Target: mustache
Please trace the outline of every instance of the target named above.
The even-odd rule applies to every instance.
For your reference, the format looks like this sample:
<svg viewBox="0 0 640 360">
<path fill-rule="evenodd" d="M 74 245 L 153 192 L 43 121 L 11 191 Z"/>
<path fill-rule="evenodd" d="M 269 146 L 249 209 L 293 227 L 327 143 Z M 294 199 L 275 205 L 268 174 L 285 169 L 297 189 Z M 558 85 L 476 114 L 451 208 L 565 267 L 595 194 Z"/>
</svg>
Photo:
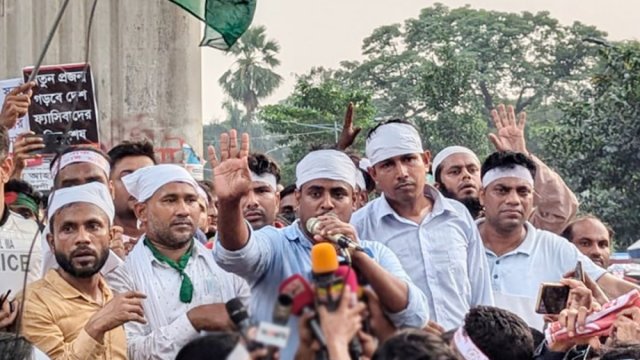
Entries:
<svg viewBox="0 0 640 360">
<path fill-rule="evenodd" d="M 72 251 L 70 254 L 70 257 L 83 256 L 84 256 L 88 255 L 97 257 L 97 252 L 91 248 L 87 246 L 80 246 Z"/>
</svg>

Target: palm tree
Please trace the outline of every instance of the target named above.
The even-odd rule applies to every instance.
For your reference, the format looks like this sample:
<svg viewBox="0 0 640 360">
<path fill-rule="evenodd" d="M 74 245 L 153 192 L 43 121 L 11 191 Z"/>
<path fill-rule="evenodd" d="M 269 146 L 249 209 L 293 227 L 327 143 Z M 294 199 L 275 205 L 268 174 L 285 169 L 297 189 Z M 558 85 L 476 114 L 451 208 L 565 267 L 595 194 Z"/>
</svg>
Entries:
<svg viewBox="0 0 640 360">
<path fill-rule="evenodd" d="M 219 82 L 226 94 L 233 100 L 242 103 L 246 110 L 246 118 L 248 122 L 252 121 L 260 100 L 272 94 L 282 81 L 282 77 L 272 70 L 281 63 L 276 57 L 279 50 L 279 44 L 274 40 L 268 40 L 265 33 L 267 29 L 263 26 L 258 26 L 249 29 L 229 51 L 233 55 L 237 58 L 233 66 L 222 75 Z"/>
</svg>

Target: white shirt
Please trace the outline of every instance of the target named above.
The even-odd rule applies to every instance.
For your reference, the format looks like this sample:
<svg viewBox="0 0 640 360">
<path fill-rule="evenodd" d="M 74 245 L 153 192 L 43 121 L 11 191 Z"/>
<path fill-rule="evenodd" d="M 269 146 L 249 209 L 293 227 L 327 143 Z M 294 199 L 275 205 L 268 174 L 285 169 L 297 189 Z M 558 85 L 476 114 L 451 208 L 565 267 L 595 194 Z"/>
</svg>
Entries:
<svg viewBox="0 0 640 360">
<path fill-rule="evenodd" d="M 496 299 L 500 298 L 496 305 L 511 311 L 521 316 L 533 327 L 539 327 L 541 319 L 535 312 L 535 306 L 539 290 L 540 284 L 544 282 L 557 282 L 562 279 L 563 275 L 575 269 L 577 261 L 581 261 L 584 270 L 594 281 L 600 278 L 606 271 L 596 265 L 587 257 L 580 253 L 576 247 L 567 240 L 557 235 L 547 231 L 536 229 L 529 222 L 525 223 L 527 233 L 523 242 L 515 249 L 499 257 L 490 250 L 486 248 L 486 254 L 490 269 L 492 289 L 496 292 Z M 529 311 L 523 310 L 523 303 Z M 484 220 L 480 219 L 477 224 L 481 224 Z"/>
<path fill-rule="evenodd" d="M 430 319 L 438 323 L 448 330 L 459 326 L 463 323 L 465 315 L 473 305 L 494 305 L 484 248 L 476 224 L 466 208 L 459 202 L 446 198 L 432 186 L 426 186 L 425 195 L 433 200 L 433 210 L 418 224 L 400 216 L 391 208 L 384 195 L 368 204 L 354 214 L 351 219 L 359 237 L 383 243 L 397 255 L 406 272 L 427 297 L 429 304 Z"/>
<path fill-rule="evenodd" d="M 39 231 L 37 223 L 33 220 L 25 219 L 20 215 L 10 211 L 5 205 L 5 210 L 0 219 L 0 294 L 4 294 L 11 288 L 11 299 L 23 289 L 24 277 L 27 270 L 27 262 L 31 245 L 35 239 L 35 242 L 29 263 L 27 283 L 30 283 L 40 278 L 41 268 L 41 248 L 39 240 Z"/>
<path fill-rule="evenodd" d="M 184 271 L 190 277 L 194 289 L 192 301 L 188 303 L 181 302 L 179 296 L 182 279 L 178 271 L 157 260 L 141 239 L 127 258 L 123 265 L 117 268 L 106 276 L 107 282 L 114 291 L 120 293 L 132 290 L 144 292 L 147 296 L 143 305 L 148 324 L 144 325 L 134 322 L 129 322 L 125 324 L 130 359 L 174 359 L 181 348 L 200 334 L 193 326 L 186 315 L 188 311 L 200 305 L 220 303 L 225 303 L 232 298 L 239 297 L 246 305 L 249 297 L 249 288 L 247 283 L 238 276 L 225 272 L 216 265 L 211 252 L 198 242 L 194 241 L 193 253 Z M 147 265 L 151 263 L 151 271 L 143 276 L 135 276 L 133 272 L 140 271 L 139 265 Z M 148 264 L 134 264 L 135 259 L 141 259 Z M 135 250 L 140 251 L 139 257 L 132 255 Z M 138 283 L 137 278 L 145 279 L 144 284 Z M 161 326 L 154 325 L 165 321 L 167 325 Z"/>
</svg>

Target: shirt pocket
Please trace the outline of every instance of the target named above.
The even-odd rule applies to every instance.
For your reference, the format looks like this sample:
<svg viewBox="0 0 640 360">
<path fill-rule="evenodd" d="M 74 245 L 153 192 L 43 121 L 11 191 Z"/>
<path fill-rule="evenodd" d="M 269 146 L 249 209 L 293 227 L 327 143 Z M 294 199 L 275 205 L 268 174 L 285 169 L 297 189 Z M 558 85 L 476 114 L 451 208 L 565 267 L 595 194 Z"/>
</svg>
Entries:
<svg viewBox="0 0 640 360">
<path fill-rule="evenodd" d="M 467 255 L 466 248 L 462 246 L 453 246 L 431 254 L 433 265 L 439 281 L 444 288 L 448 288 L 462 297 L 468 299 L 471 293 L 471 287 L 467 264 Z"/>
</svg>

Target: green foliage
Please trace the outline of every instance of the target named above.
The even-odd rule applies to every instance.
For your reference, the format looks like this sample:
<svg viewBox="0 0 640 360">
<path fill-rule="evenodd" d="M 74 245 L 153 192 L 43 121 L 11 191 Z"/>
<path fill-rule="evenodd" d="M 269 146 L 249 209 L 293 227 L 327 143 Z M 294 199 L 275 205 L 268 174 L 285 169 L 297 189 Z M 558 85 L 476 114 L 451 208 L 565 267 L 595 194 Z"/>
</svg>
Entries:
<svg viewBox="0 0 640 360">
<path fill-rule="evenodd" d="M 244 105 L 248 122 L 252 121 L 259 104 L 259 100 L 271 95 L 281 84 L 282 78 L 279 74 L 275 73 L 273 69 L 280 65 L 280 61 L 276 58 L 280 48 L 277 42 L 266 38 L 266 28 L 262 26 L 256 26 L 246 31 L 235 45 L 230 48 L 229 53 L 237 58 L 233 67 L 225 72 L 218 81 L 224 91 L 231 99 Z"/>
<path fill-rule="evenodd" d="M 557 125 L 543 130 L 546 140 L 546 147 L 551 163 L 557 167 L 565 179 L 580 198 L 582 211 L 594 213 L 609 222 L 617 232 L 617 247 L 625 248 L 638 238 L 640 203 L 640 43 L 629 42 L 602 48 L 600 52 L 602 63 L 589 86 L 573 99 L 562 104 L 563 115 Z"/>
<path fill-rule="evenodd" d="M 299 77 L 292 95 L 280 104 L 263 106 L 259 114 L 259 119 L 265 123 L 266 127 L 270 132 L 280 135 L 276 141 L 286 155 L 287 160 L 283 165 L 283 183 L 292 183 L 295 178 L 295 165 L 309 150 L 313 145 L 335 145 L 337 135 L 341 131 L 345 113 L 349 102 L 353 102 L 355 106 L 354 126 L 365 127 L 371 127 L 374 112 L 370 94 L 362 90 L 349 88 L 334 79 L 332 72 L 322 69 L 313 69 L 309 74 Z M 360 135 L 354 147 L 363 151 L 364 137 Z"/>
<path fill-rule="evenodd" d="M 435 152 L 446 145 L 463 144 L 462 140 L 471 141 L 466 144 L 482 153 L 488 150 L 486 136 L 488 128 L 492 126 L 489 113 L 498 103 L 512 103 L 518 112 L 524 110 L 535 114 L 541 108 L 549 109 L 549 103 L 577 93 L 587 80 L 596 61 L 597 46 L 582 38 L 599 38 L 607 35 L 593 27 L 577 22 L 569 26 L 563 26 L 547 12 L 521 14 L 473 9 L 468 6 L 452 9 L 440 4 L 422 9 L 417 18 L 408 19 L 404 23 L 381 26 L 363 41 L 362 52 L 366 59 L 361 62 L 343 62 L 341 68 L 336 74 L 342 82 L 371 91 L 376 109 L 376 118 L 404 118 L 412 121 L 421 129 L 435 131 L 424 134 Z M 532 148 L 538 149 L 536 137 L 530 137 Z M 534 116 L 529 128 L 536 127 Z M 545 112 L 557 116 L 557 110 Z M 479 121 L 484 121 L 488 126 L 481 126 Z"/>
</svg>

